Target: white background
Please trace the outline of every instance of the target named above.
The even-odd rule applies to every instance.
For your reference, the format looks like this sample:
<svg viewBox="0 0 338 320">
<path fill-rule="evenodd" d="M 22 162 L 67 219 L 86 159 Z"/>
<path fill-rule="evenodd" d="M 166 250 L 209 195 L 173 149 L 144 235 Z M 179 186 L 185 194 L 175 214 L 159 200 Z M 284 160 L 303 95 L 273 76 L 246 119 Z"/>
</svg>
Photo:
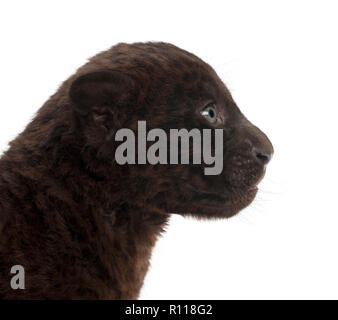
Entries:
<svg viewBox="0 0 338 320">
<path fill-rule="evenodd" d="M 338 298 L 338 254 L 337 166 L 338 50 L 338 7 L 335 1 L 106 1 L 11 1 L 0 3 L 0 104 L 0 149 L 5 150 L 7 143 L 21 131 L 41 105 L 56 91 L 59 85 L 91 56 L 119 42 L 128 42 L 153 40 L 170 42 L 196 54 L 212 65 L 228 86 L 243 113 L 269 136 L 275 148 L 275 154 L 256 200 L 251 206 L 230 220 L 204 222 L 173 216 L 167 231 L 157 244 L 140 299 L 215 299 Z"/>
</svg>

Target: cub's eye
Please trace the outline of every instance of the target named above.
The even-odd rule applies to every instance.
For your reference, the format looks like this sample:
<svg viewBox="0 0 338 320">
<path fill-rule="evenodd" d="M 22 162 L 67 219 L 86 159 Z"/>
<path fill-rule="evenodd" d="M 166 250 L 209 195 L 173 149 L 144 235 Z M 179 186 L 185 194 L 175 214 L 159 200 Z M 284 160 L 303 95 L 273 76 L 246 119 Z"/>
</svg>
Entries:
<svg viewBox="0 0 338 320">
<path fill-rule="evenodd" d="M 212 103 L 203 108 L 200 112 L 201 115 L 205 118 L 211 123 L 215 123 L 217 119 L 217 115 L 216 108 L 215 104 Z"/>
</svg>

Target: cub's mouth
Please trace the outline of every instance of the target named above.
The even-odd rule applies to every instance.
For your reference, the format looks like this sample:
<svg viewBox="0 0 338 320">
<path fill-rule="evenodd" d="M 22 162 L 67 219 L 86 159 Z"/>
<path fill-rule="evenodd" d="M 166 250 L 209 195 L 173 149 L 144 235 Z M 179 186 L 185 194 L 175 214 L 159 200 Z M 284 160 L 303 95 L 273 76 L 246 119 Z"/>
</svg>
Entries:
<svg viewBox="0 0 338 320">
<path fill-rule="evenodd" d="M 186 185 L 190 192 L 192 196 L 191 200 L 197 206 L 222 209 L 229 209 L 229 206 L 235 206 L 239 205 L 242 207 L 240 209 L 249 205 L 254 199 L 258 191 L 257 184 L 251 187 L 245 188 L 230 188 L 225 191 L 219 193 L 201 190 L 199 190 L 190 185 Z"/>
<path fill-rule="evenodd" d="M 179 198 L 174 197 L 169 200 L 168 198 L 168 194 L 162 193 L 161 198 L 165 204 L 165 208 L 168 213 L 175 213 L 183 215 L 192 215 L 198 218 L 229 218 L 235 215 L 240 211 L 252 203 L 258 191 L 257 185 L 245 188 L 232 188 L 225 189 L 220 192 L 206 190 L 202 190 L 195 186 L 186 183 L 184 186 L 184 195 L 179 196 Z"/>
</svg>

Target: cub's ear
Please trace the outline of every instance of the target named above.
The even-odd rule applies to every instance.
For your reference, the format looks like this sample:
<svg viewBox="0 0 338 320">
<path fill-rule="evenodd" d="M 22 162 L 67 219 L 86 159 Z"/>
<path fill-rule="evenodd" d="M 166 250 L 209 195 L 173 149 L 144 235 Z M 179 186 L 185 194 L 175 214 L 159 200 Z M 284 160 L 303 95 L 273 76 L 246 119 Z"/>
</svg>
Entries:
<svg viewBox="0 0 338 320">
<path fill-rule="evenodd" d="M 116 106 L 117 107 L 125 105 L 129 103 L 132 97 L 134 97 L 136 93 L 135 86 L 135 82 L 128 76 L 118 71 L 98 71 L 91 73 L 85 74 L 75 79 L 70 88 L 69 94 L 74 106 L 74 110 L 77 114 L 84 115 L 91 113 L 96 113 L 102 116 Z"/>
</svg>

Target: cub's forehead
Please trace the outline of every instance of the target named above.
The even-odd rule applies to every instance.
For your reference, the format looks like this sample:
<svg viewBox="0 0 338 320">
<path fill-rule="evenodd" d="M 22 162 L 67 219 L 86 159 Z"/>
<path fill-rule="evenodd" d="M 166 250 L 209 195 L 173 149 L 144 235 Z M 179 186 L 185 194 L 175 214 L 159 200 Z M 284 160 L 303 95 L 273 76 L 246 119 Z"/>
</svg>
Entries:
<svg viewBox="0 0 338 320">
<path fill-rule="evenodd" d="M 135 43 L 131 44 L 121 43 L 114 46 L 110 49 L 92 58 L 89 64 L 95 68 L 118 70 L 132 78 L 143 91 L 141 92 L 146 95 L 151 95 L 154 99 L 158 96 L 186 97 L 196 99 L 201 96 L 206 98 L 221 94 L 226 90 L 224 85 L 215 72 L 212 67 L 195 55 L 189 52 L 168 43 L 158 42 L 149 42 L 145 43 Z"/>
<path fill-rule="evenodd" d="M 121 43 L 111 48 L 110 53 L 110 57 L 114 67 L 125 69 L 138 69 L 141 73 L 142 71 L 155 75 L 160 75 L 165 74 L 169 77 L 173 75 L 181 75 L 183 74 L 186 80 L 192 80 L 198 77 L 205 76 L 205 77 L 214 73 L 213 69 L 207 64 L 195 55 L 168 43 L 158 42 L 150 42 L 146 43 L 139 43 L 129 44 Z"/>
<path fill-rule="evenodd" d="M 131 44 L 121 43 L 116 45 L 111 48 L 111 53 L 116 56 L 122 57 L 125 56 L 129 57 L 145 59 L 145 60 L 149 57 L 163 62 L 171 60 L 187 59 L 191 62 L 196 61 L 202 62 L 203 61 L 191 53 L 171 44 L 162 42 L 148 42 L 144 43 L 135 43 Z"/>
</svg>

